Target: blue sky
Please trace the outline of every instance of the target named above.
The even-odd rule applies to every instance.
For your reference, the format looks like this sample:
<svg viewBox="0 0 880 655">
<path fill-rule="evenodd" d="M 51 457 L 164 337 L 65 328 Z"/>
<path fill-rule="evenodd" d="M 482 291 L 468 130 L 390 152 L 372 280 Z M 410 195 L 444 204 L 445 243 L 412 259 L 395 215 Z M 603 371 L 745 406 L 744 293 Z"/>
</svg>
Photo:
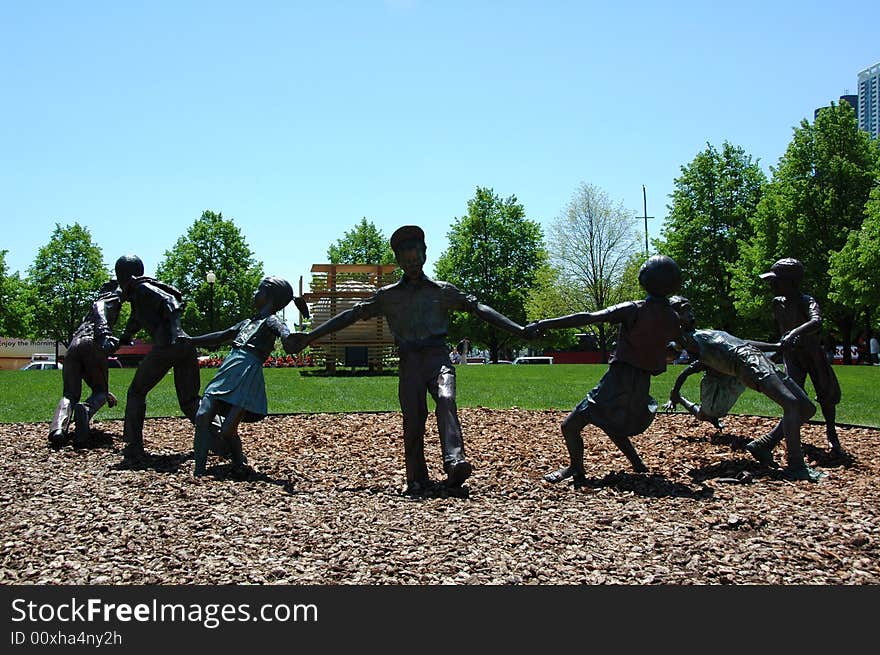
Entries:
<svg viewBox="0 0 880 655">
<path fill-rule="evenodd" d="M 0 217 L 8 267 L 23 274 L 57 223 L 89 226 L 109 265 L 126 251 L 140 254 L 150 275 L 164 254 L 206 208 L 235 220 L 267 273 L 308 282 L 311 264 L 325 262 L 327 247 L 365 216 L 389 236 L 400 224 L 416 223 L 427 231 L 429 271 L 446 245 L 447 230 L 480 185 L 504 197 L 516 195 L 528 217 L 546 225 L 563 210 L 579 182 L 594 184 L 638 215 L 643 211 L 642 184 L 646 187 L 651 239 L 659 233 L 676 176 L 708 142 L 719 147 L 725 139 L 746 149 L 768 171 L 783 153 L 800 121 L 845 92 L 856 93 L 857 72 L 880 61 L 875 12 L 870 2 L 628 2 L 363 0 L 358 2 L 100 2 L 44 2 L 0 4 L 0 149 Z"/>
</svg>

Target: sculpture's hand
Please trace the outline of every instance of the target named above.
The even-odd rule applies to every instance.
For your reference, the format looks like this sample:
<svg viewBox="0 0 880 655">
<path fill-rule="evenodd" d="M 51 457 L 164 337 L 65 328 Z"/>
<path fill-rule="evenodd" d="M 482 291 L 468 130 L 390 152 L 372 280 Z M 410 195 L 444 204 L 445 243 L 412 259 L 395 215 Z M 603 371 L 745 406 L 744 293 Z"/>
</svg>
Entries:
<svg viewBox="0 0 880 655">
<path fill-rule="evenodd" d="M 784 351 L 792 348 L 797 345 L 799 339 L 799 335 L 794 334 L 790 332 L 782 336 L 779 343 L 780 349 Z"/>
<path fill-rule="evenodd" d="M 543 332 L 541 328 L 541 321 L 535 321 L 525 326 L 523 334 L 525 338 L 531 340 L 543 336 Z"/>
<path fill-rule="evenodd" d="M 674 411 L 676 407 L 676 403 L 671 400 L 669 400 L 664 404 L 662 408 L 664 412 L 669 413 Z"/>
<path fill-rule="evenodd" d="M 300 352 L 309 344 L 308 333 L 298 332 L 292 332 L 282 340 L 282 345 L 286 353 L 294 354 Z"/>
<path fill-rule="evenodd" d="M 772 353 L 769 357 L 770 361 L 776 364 L 781 364 L 783 361 L 783 350 L 781 344 L 780 344 L 779 348 Z"/>
<path fill-rule="evenodd" d="M 103 338 L 99 346 L 100 350 L 107 355 L 111 354 L 117 350 L 120 344 L 120 339 L 112 335 L 108 335 Z"/>
</svg>

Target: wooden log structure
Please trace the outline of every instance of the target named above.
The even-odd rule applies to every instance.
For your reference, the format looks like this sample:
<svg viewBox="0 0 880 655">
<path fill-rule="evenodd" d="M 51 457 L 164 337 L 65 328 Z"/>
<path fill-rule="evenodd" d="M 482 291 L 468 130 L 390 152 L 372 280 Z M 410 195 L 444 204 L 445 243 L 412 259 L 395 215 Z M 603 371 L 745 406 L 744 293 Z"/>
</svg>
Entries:
<svg viewBox="0 0 880 655">
<path fill-rule="evenodd" d="M 352 307 L 359 301 L 370 297 L 381 287 L 397 281 L 397 265 L 333 264 L 314 264 L 311 269 L 312 274 L 311 291 L 303 294 L 300 288 L 300 293 L 309 304 L 313 330 L 337 314 Z M 334 372 L 338 364 L 349 366 L 365 366 L 372 370 L 382 370 L 384 361 L 395 354 L 394 338 L 382 316 L 359 322 L 315 341 L 311 345 L 314 355 L 319 359 L 323 356 L 327 372 Z"/>
</svg>

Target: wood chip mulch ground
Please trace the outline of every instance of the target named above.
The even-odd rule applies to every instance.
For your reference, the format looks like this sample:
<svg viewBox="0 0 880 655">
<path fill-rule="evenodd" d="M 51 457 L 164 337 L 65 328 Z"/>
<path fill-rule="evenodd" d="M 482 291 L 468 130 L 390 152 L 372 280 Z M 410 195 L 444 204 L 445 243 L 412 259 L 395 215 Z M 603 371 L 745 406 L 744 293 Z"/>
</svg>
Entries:
<svg viewBox="0 0 880 655">
<path fill-rule="evenodd" d="M 96 421 L 89 448 L 52 450 L 46 442 L 47 424 L 0 425 L 0 583 L 5 584 L 503 584 L 685 584 L 860 585 L 880 583 L 880 430 L 842 426 L 838 432 L 848 457 L 829 457 L 822 425 L 805 425 L 802 436 L 809 461 L 828 476 L 817 483 L 787 481 L 753 461 L 742 445 L 773 427 L 772 419 L 730 416 L 723 434 L 683 414 L 659 415 L 647 433 L 633 440 L 652 472 L 634 475 L 625 459 L 598 429 L 585 429 L 588 485 L 581 489 L 546 483 L 540 477 L 567 462 L 558 426 L 567 412 L 466 409 L 460 411 L 467 452 L 476 469 L 461 493 L 414 498 L 405 495 L 399 413 L 274 416 L 240 429 L 246 452 L 257 473 L 244 480 L 231 477 L 227 462 L 211 456 L 208 477 L 192 478 L 192 427 L 182 418 L 147 420 L 145 432 L 150 459 L 143 469 L 122 468 L 120 421 Z M 431 416 L 425 445 L 434 478 L 442 479 L 437 432 Z"/>
</svg>

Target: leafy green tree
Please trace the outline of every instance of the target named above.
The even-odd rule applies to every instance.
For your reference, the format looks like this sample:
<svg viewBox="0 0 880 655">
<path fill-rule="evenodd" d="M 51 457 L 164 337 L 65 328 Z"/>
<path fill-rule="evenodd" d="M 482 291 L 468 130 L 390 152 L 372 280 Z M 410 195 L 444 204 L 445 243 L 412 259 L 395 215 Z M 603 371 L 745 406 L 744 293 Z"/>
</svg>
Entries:
<svg viewBox="0 0 880 655">
<path fill-rule="evenodd" d="M 19 338 L 27 338 L 33 336 L 33 307 L 26 283 L 22 280 L 17 272 L 9 274 L 5 257 L 8 252 L 7 250 L 0 250 L 0 336 Z"/>
<path fill-rule="evenodd" d="M 735 269 L 732 284 L 737 312 L 756 323 L 754 334 L 760 334 L 757 328 L 761 326 L 766 334 L 775 334 L 769 309 L 769 290 L 758 276 L 780 257 L 793 257 L 802 261 L 805 267 L 804 290 L 816 298 L 827 321 L 835 325 L 845 344 L 844 353 L 848 357 L 857 308 L 851 300 L 839 295 L 833 300 L 829 295 L 831 284 L 831 255 L 845 247 L 851 231 L 859 231 L 865 218 L 865 206 L 872 188 L 877 185 L 880 168 L 880 144 L 858 128 L 853 110 L 846 102 L 821 110 L 814 123 L 802 122 L 776 168 L 753 217 L 751 238 L 740 246 L 741 258 Z"/>
<path fill-rule="evenodd" d="M 576 290 L 562 281 L 559 271 L 547 262 L 536 270 L 534 283 L 529 289 L 525 304 L 527 321 L 532 321 L 575 313 L 581 305 L 580 300 Z M 563 349 L 576 345 L 579 328 L 568 329 L 551 331 L 537 342 L 541 345 L 553 349 Z"/>
<path fill-rule="evenodd" d="M 156 277 L 178 288 L 187 302 L 183 318 L 184 328 L 195 334 L 228 327 L 252 314 L 252 295 L 263 276 L 263 263 L 256 260 L 243 235 L 232 219 L 224 219 L 221 213 L 205 210 L 202 214 L 177 241 L 171 250 L 165 251 L 163 260 L 157 268 Z M 210 271 L 217 278 L 212 286 L 208 281 Z M 211 313 L 213 303 L 213 322 Z"/>
<path fill-rule="evenodd" d="M 632 254 L 626 264 L 614 289 L 615 304 L 616 303 L 645 297 L 646 293 L 639 283 L 638 276 L 642 266 L 645 262 L 645 258 L 642 251 Z"/>
<path fill-rule="evenodd" d="M 350 230 L 345 232 L 344 237 L 328 247 L 327 256 L 332 264 L 395 264 L 395 257 L 388 240 L 378 228 L 364 217 Z"/>
<path fill-rule="evenodd" d="M 837 303 L 863 309 L 867 330 L 872 327 L 872 317 L 876 320 L 878 307 L 880 307 L 880 186 L 873 188 L 865 208 L 865 219 L 859 230 L 850 231 L 845 245 L 839 252 L 830 254 L 830 270 L 831 282 L 829 297 Z"/>
<path fill-rule="evenodd" d="M 720 151 L 710 144 L 686 166 L 681 167 L 681 175 L 675 180 L 670 211 L 660 240 L 654 241 L 657 250 L 679 262 L 682 272 L 682 293 L 693 303 L 700 326 L 740 333 L 741 326 L 730 290 L 733 271 L 740 256 L 739 246 L 751 236 L 750 217 L 754 214 L 767 180 L 759 166 L 744 150 L 725 141 Z"/>
<path fill-rule="evenodd" d="M 580 307 L 573 311 L 596 311 L 620 301 L 619 292 L 624 273 L 638 251 L 639 238 L 635 230 L 635 215 L 623 207 L 622 203 L 613 203 L 604 191 L 588 183 L 581 183 L 563 211 L 551 224 L 548 237 L 549 256 L 564 286 L 580 296 Z M 604 359 L 608 349 L 607 324 L 602 323 L 586 328 L 591 331 L 595 328 Z"/>
<path fill-rule="evenodd" d="M 35 336 L 46 336 L 68 346 L 74 332 L 88 312 L 101 285 L 111 278 L 104 264 L 101 248 L 93 243 L 89 230 L 77 223 L 63 227 L 57 224 L 48 244 L 40 248 L 28 272 L 28 284 L 32 290 L 32 300 L 34 308 Z"/>
<path fill-rule="evenodd" d="M 529 290 L 535 281 L 537 269 L 546 261 L 541 228 L 539 224 L 526 218 L 524 208 L 513 195 L 503 200 L 492 189 L 477 187 L 475 195 L 467 204 L 467 214 L 455 220 L 448 233 L 449 248 L 440 255 L 435 267 L 436 278 L 449 282 L 518 323 L 523 324 L 526 319 L 525 305 Z M 494 362 L 502 350 L 509 352 L 517 341 L 516 337 L 491 326 L 471 314 L 454 313 L 450 324 L 450 339 L 455 342 L 466 335 L 475 346 L 488 348 Z"/>
</svg>

